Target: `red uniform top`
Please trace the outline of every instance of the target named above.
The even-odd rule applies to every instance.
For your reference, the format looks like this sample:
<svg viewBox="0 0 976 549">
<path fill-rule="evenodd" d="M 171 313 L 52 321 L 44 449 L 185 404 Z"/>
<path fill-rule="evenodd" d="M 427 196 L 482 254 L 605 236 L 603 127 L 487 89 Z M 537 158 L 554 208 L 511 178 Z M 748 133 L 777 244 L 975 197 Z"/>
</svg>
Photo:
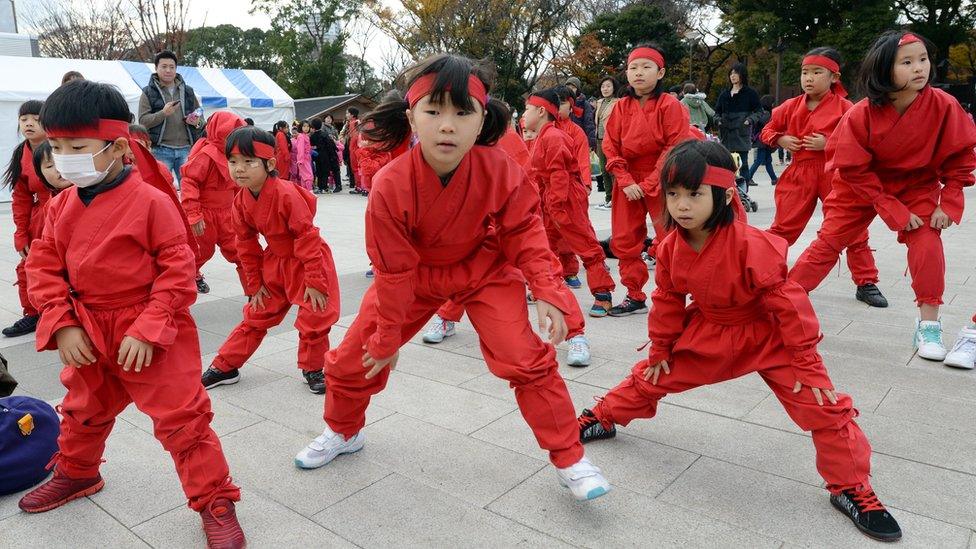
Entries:
<svg viewBox="0 0 976 549">
<path fill-rule="evenodd" d="M 822 338 L 817 317 L 806 292 L 796 283 L 787 279 L 786 257 L 788 246 L 786 240 L 741 222 L 735 222 L 728 226 L 715 229 L 700 252 L 694 251 L 684 238 L 682 229 L 671 231 L 657 247 L 656 287 L 651 296 L 653 304 L 648 320 L 649 334 L 652 346 L 649 356 L 650 365 L 670 358 L 675 342 L 683 333 L 686 337 L 698 327 L 689 324 L 695 315 L 702 315 L 704 322 L 727 326 L 768 319 L 771 324 L 778 327 L 785 347 L 791 355 L 791 365 L 801 383 L 813 387 L 831 387 L 816 346 Z M 719 340 L 709 340 L 706 334 L 702 334 L 701 346 L 724 344 Z M 689 294 L 694 301 L 686 305 Z"/>
<path fill-rule="evenodd" d="M 579 166 L 579 172 L 581 176 L 581 180 L 588 188 L 591 187 L 591 178 L 590 151 L 588 139 L 586 133 L 574 122 L 570 119 L 558 118 L 555 123 L 556 127 L 563 131 L 570 139 L 571 147 L 571 151 Z"/>
<path fill-rule="evenodd" d="M 276 164 L 276 170 L 282 177 L 287 179 L 290 173 L 291 159 L 291 152 L 288 140 L 283 131 L 279 131 L 275 134 L 276 144 L 275 150 Z"/>
<path fill-rule="evenodd" d="M 232 113 L 224 111 L 218 111 L 211 116 L 207 124 L 207 138 L 196 143 L 186 163 L 181 168 L 182 182 L 181 202 L 189 222 L 193 224 L 203 220 L 203 209 L 229 209 L 233 204 L 234 198 L 239 188 L 230 176 L 224 149 L 227 138 L 232 131 L 245 125 L 244 120 Z"/>
<path fill-rule="evenodd" d="M 313 221 L 317 201 L 310 191 L 274 177 L 269 177 L 257 198 L 248 189 L 241 189 L 234 201 L 235 228 L 237 233 L 237 249 L 246 282 L 245 295 L 254 295 L 263 284 L 263 261 L 266 253 L 299 259 L 304 267 L 304 284 L 317 290 L 329 297 L 331 289 L 337 285 L 329 283 L 336 275 L 323 254 L 323 249 L 326 245 Z M 268 244 L 267 250 L 262 248 L 258 239 L 260 233 Z"/>
<path fill-rule="evenodd" d="M 12 214 L 15 226 L 14 239 L 15 250 L 20 251 L 30 245 L 33 240 L 41 237 L 44 223 L 44 206 L 52 196 L 50 191 L 36 174 L 33 165 L 33 154 L 29 143 L 25 142 L 20 160 L 21 174 L 18 180 L 13 182 L 12 195 Z"/>
<path fill-rule="evenodd" d="M 503 135 L 497 142 L 497 146 L 502 149 L 524 169 L 528 170 L 530 157 L 529 151 L 527 145 L 513 128 L 509 127 Z"/>
<path fill-rule="evenodd" d="M 349 146 L 349 157 L 351 166 L 354 174 L 358 174 L 360 169 L 358 152 L 360 147 L 359 144 L 358 119 L 351 119 L 347 122 L 349 125 L 349 129 L 347 133 Z"/>
<path fill-rule="evenodd" d="M 886 189 L 888 183 L 907 183 L 913 185 L 942 184 L 940 204 L 944 212 L 957 224 L 961 221 L 964 205 L 963 187 L 974 185 L 973 172 L 976 168 L 976 127 L 971 117 L 965 113 L 956 99 L 943 91 L 926 86 L 903 114 L 899 115 L 891 105 L 872 106 L 866 98 L 854 105 L 840 122 L 827 146 L 827 168 L 836 170 L 833 181 L 857 189 L 865 201 L 872 203 L 889 228 L 896 231 L 903 229 L 911 219 L 909 209 Z"/>
<path fill-rule="evenodd" d="M 554 123 L 547 123 L 538 132 L 529 165 L 529 179 L 540 193 L 544 204 L 557 210 L 565 210 L 573 185 L 583 185 L 577 162 L 572 153 L 573 144 L 570 137 Z"/>
<path fill-rule="evenodd" d="M 761 141 L 774 148 L 778 147 L 778 140 L 785 135 L 790 135 L 799 139 L 818 133 L 829 139 L 842 117 L 853 105 L 850 101 L 829 91 L 812 111 L 807 106 L 807 95 L 805 94 L 792 98 L 773 109 L 771 119 L 764 127 L 760 135 Z M 809 159 L 823 160 L 826 154 L 822 151 L 801 149 L 793 154 L 794 162 Z"/>
<path fill-rule="evenodd" d="M 690 113 L 679 101 L 669 94 L 662 94 L 655 98 L 648 98 L 642 107 L 639 100 L 631 97 L 624 97 L 615 104 L 606 123 L 603 147 L 607 160 L 606 169 L 614 176 L 616 184 L 623 188 L 635 183 L 639 184 L 646 195 L 655 196 L 660 195 L 659 173 L 667 152 L 676 145 L 690 137 Z"/>
<path fill-rule="evenodd" d="M 402 340 L 402 324 L 419 288 L 428 288 L 431 274 L 444 266 L 462 267 L 475 281 L 508 263 L 521 270 L 535 296 L 567 312 L 571 306 L 558 288 L 565 283 L 551 271 L 556 260 L 550 249 L 539 213 L 539 196 L 525 181 L 525 172 L 498 147 L 475 146 L 467 153 L 445 186 L 423 158 L 420 145 L 382 169 L 374 180 L 366 215 L 366 244 L 375 274 L 377 327 L 366 346 L 371 356 L 384 359 L 396 352 Z"/>
<path fill-rule="evenodd" d="M 165 350 L 175 339 L 178 332 L 176 315 L 186 315 L 196 298 L 194 254 L 188 244 L 186 227 L 178 207 L 170 196 L 143 181 L 138 171 L 132 170 L 119 186 L 97 195 L 87 207 L 79 197 L 77 187 L 67 188 L 53 199 L 48 210 L 43 238 L 37 241 L 27 260 L 29 291 L 33 302 L 41 312 L 36 343 L 38 351 L 57 349 L 55 331 L 66 326 L 82 326 L 103 358 L 112 356 L 105 340 L 88 313 L 89 309 L 114 309 L 133 306 L 143 307 L 132 324 L 124 329 L 126 334 Z"/>
</svg>

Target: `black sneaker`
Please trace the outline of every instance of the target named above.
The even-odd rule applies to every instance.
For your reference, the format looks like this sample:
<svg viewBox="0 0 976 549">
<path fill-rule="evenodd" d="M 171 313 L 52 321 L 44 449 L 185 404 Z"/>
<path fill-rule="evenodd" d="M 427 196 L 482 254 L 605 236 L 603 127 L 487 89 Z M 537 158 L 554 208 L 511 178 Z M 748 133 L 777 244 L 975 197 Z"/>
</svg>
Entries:
<svg viewBox="0 0 976 549">
<path fill-rule="evenodd" d="M 238 383 L 242 376 L 237 368 L 229 372 L 224 372 L 212 366 L 202 374 L 202 384 L 206 390 L 223 385 L 229 385 Z"/>
<path fill-rule="evenodd" d="M 888 302 L 875 284 L 866 284 L 857 287 L 856 294 L 856 299 L 865 303 L 872 307 L 883 308 L 888 307 Z"/>
<path fill-rule="evenodd" d="M 578 418 L 578 422 L 580 431 L 580 439 L 581 443 L 585 443 L 596 440 L 607 439 L 615 437 L 616 433 L 615 425 L 606 429 L 592 412 L 590 409 L 584 409 Z"/>
<path fill-rule="evenodd" d="M 833 506 L 849 517 L 858 529 L 867 536 L 878 541 L 891 542 L 899 540 L 902 536 L 900 527 L 895 519 L 880 502 L 874 491 L 869 489 L 859 492 L 852 490 L 847 490 L 837 495 L 830 495 L 830 501 Z"/>
<path fill-rule="evenodd" d="M 198 293 L 202 294 L 206 294 L 210 292 L 210 287 L 202 276 L 196 279 L 196 284 Z"/>
<path fill-rule="evenodd" d="M 610 309 L 609 315 L 616 317 L 628 316 L 634 314 L 646 314 L 648 310 L 644 301 L 639 301 L 633 300 L 629 297 L 626 297 L 624 301 Z"/>
<path fill-rule="evenodd" d="M 2 334 L 7 337 L 16 337 L 35 332 L 39 316 L 35 315 L 28 315 L 30 316 L 25 316 L 18 320 L 12 325 L 2 330 Z"/>
<path fill-rule="evenodd" d="M 303 375 L 308 387 L 309 391 L 315 394 L 324 394 L 326 389 L 325 384 L 324 371 L 303 371 Z"/>
<path fill-rule="evenodd" d="M 607 259 L 617 259 L 610 247 L 610 238 L 599 241 L 601 246 Z"/>
</svg>

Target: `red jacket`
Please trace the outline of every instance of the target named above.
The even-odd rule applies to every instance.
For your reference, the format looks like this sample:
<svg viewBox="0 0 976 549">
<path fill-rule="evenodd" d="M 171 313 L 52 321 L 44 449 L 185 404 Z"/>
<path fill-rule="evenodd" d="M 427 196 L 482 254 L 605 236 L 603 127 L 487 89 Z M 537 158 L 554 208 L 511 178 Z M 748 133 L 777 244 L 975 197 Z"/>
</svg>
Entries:
<svg viewBox="0 0 976 549">
<path fill-rule="evenodd" d="M 218 111 L 211 116 L 207 124 L 207 138 L 196 143 L 186 163 L 182 167 L 181 202 L 190 223 L 193 224 L 203 220 L 203 209 L 230 209 L 239 188 L 230 176 L 225 153 L 226 138 L 236 129 L 244 126 L 245 122 L 238 115 L 225 111 Z"/>
<path fill-rule="evenodd" d="M 52 196 L 51 192 L 43 183 L 34 171 L 32 151 L 29 144 L 25 142 L 20 160 L 21 172 L 20 178 L 13 182 L 12 195 L 12 214 L 15 226 L 14 239 L 14 246 L 18 252 L 29 246 L 34 239 L 40 238 L 43 230 L 45 205 Z"/>
</svg>

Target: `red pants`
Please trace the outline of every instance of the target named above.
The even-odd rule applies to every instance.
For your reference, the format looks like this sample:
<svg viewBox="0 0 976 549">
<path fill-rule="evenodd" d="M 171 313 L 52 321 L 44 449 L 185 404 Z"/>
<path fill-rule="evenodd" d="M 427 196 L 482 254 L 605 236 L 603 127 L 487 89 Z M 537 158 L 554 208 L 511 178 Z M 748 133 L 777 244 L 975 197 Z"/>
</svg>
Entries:
<svg viewBox="0 0 976 549">
<path fill-rule="evenodd" d="M 585 331 L 585 319 L 580 308 L 575 300 L 574 296 L 569 301 L 578 305 L 569 311 L 565 316 L 565 320 L 568 328 L 566 339 L 570 339 L 579 335 L 584 335 Z M 464 312 L 464 306 L 453 300 L 448 300 L 438 309 L 436 314 L 442 319 L 453 322 L 459 322 L 463 316 Z M 560 290 L 572 296 L 572 292 L 565 286 Z"/>
<path fill-rule="evenodd" d="M 588 213 L 588 192 L 582 184 L 571 187 L 569 200 L 564 204 L 556 205 L 548 204 L 545 209 L 544 221 L 551 249 L 560 256 L 564 277 L 576 275 L 579 269 L 575 256 L 581 257 L 587 273 L 587 284 L 592 294 L 610 292 L 616 288 L 605 262 L 606 258 L 590 221 Z"/>
<path fill-rule="evenodd" d="M 645 301 L 647 297 L 643 290 L 649 279 L 648 267 L 640 255 L 644 250 L 644 242 L 647 236 L 646 217 L 651 217 L 655 233 L 655 243 L 661 242 L 666 233 L 663 222 L 664 206 L 660 196 L 646 196 L 641 200 L 630 201 L 619 186 L 615 184 L 613 191 L 611 218 L 611 249 L 618 259 L 621 282 L 627 289 L 627 294 L 632 300 Z M 635 180 L 640 181 L 649 174 L 641 172 L 634 172 Z"/>
<path fill-rule="evenodd" d="M 885 191 L 893 195 L 924 221 L 922 227 L 911 231 L 898 230 L 898 241 L 905 244 L 908 249 L 908 267 L 917 304 L 941 305 L 945 282 L 945 258 L 940 232 L 929 225 L 931 214 L 939 203 L 940 189 L 937 182 L 927 184 L 914 181 L 885 183 Z M 797 281 L 808 292 L 815 289 L 835 265 L 841 250 L 861 238 L 877 214 L 872 204 L 866 202 L 854 189 L 842 182 L 835 182 L 832 190 L 824 204 L 824 221 L 817 238 L 802 254 L 790 272 L 790 279 Z"/>
<path fill-rule="evenodd" d="M 795 374 L 790 366 L 790 355 L 783 346 L 778 327 L 768 320 L 741 324 L 736 326 L 722 326 L 705 320 L 697 313 L 674 347 L 669 374 L 662 373 L 656 385 L 644 380 L 643 373 L 647 366 L 646 360 L 637 363 L 628 377 L 606 395 L 593 411 L 605 425 L 615 424 L 626 425 L 636 418 L 652 418 L 656 413 L 658 402 L 664 396 L 758 372 L 773 391 L 789 415 L 801 429 L 811 432 L 817 455 L 816 462 L 819 473 L 826 480 L 828 489 L 835 493 L 845 489 L 869 485 L 871 446 L 854 419 L 858 413 L 848 395 L 837 393 L 838 404 L 818 405 L 810 389 L 805 387 L 798 393 L 794 393 Z"/>
<path fill-rule="evenodd" d="M 776 207 L 774 222 L 767 232 L 784 238 L 791 247 L 807 226 L 818 201 L 825 202 L 830 192 L 832 175 L 825 172 L 824 163 L 820 158 L 795 161 L 788 166 L 778 181 L 774 195 Z M 878 280 L 878 272 L 872 252 L 868 245 L 868 233 L 866 229 L 862 234 L 857 236 L 846 249 L 847 262 L 855 285 L 876 284 Z"/>
<path fill-rule="evenodd" d="M 37 310 L 30 301 L 27 287 L 26 259 L 21 259 L 16 267 L 16 284 L 18 288 L 19 297 L 24 316 L 36 316 L 39 314 Z"/>
<path fill-rule="evenodd" d="M 196 238 L 198 248 L 196 256 L 197 277 L 202 276 L 199 269 L 214 256 L 215 250 L 218 246 L 224 258 L 235 265 L 242 287 L 245 287 L 243 270 L 238 259 L 236 247 L 236 235 L 233 224 L 233 208 L 214 209 L 204 208 L 202 212 L 205 225 L 204 233 Z"/>
<path fill-rule="evenodd" d="M 298 368 L 304 371 L 322 371 L 324 363 L 324 355 L 329 349 L 329 333 L 339 316 L 340 304 L 339 289 L 334 267 L 329 271 L 330 285 L 326 309 L 322 311 L 313 311 L 310 303 L 304 301 L 305 284 L 303 264 L 296 257 L 280 256 L 266 251 L 263 263 L 263 282 L 270 295 L 264 298 L 264 308 L 255 310 L 249 303 L 243 307 L 243 320 L 231 333 L 218 351 L 218 355 L 213 362 L 214 367 L 224 372 L 242 367 L 258 348 L 269 330 L 282 322 L 293 304 L 299 307 L 295 327 L 299 331 Z M 334 265 L 330 251 L 323 244 L 323 254 L 328 265 Z"/>
<path fill-rule="evenodd" d="M 172 456 L 190 507 L 199 512 L 219 496 L 239 501 L 241 491 L 231 482 L 228 466 L 218 438 L 210 426 L 213 415 L 209 398 L 200 383 L 200 348 L 195 325 L 188 311 L 177 312 L 175 316 L 179 331 L 175 341 L 164 351 L 156 347 L 152 364 L 140 372 L 124 372 L 116 360 L 121 338 L 143 307 L 135 306 L 111 310 L 91 310 L 91 317 L 103 335 L 110 357 L 99 356 L 97 363 L 79 368 L 65 367 L 61 373 L 61 381 L 68 391 L 61 405 L 62 418 L 57 468 L 68 477 L 83 478 L 97 476 L 107 439 L 118 415 L 131 403 L 153 420 L 155 436 Z M 145 471 L 151 476 L 157 472 Z"/>
<path fill-rule="evenodd" d="M 477 287 L 458 298 L 458 303 L 466 309 L 478 334 L 483 355 L 490 371 L 497 376 L 510 382 L 523 416 L 535 435 L 540 446 L 547 451 L 555 467 L 565 468 L 579 461 L 583 456 L 573 404 L 565 384 L 558 372 L 554 348 L 540 339 L 532 329 L 525 305 L 524 285 L 514 267 L 506 267 L 486 276 Z M 366 379 L 362 363 L 363 347 L 376 328 L 376 288 L 372 285 L 365 295 L 358 315 L 339 346 L 327 354 L 325 371 L 327 387 L 324 419 L 332 430 L 348 437 L 358 433 L 365 424 L 365 415 L 371 396 L 383 390 L 389 377 L 388 367 L 371 379 Z M 406 342 L 424 326 L 447 296 L 422 295 L 418 293 L 402 328 L 402 343 Z"/>
</svg>

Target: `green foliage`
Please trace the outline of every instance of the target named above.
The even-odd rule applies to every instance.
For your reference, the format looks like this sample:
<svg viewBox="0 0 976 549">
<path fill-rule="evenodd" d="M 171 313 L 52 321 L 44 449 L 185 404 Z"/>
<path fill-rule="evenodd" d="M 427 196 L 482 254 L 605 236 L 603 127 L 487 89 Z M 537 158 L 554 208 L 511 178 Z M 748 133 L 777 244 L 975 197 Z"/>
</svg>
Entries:
<svg viewBox="0 0 976 549">
<path fill-rule="evenodd" d="M 257 28 L 245 30 L 230 24 L 195 28 L 187 31 L 186 41 L 184 45 L 182 63 L 196 66 L 227 67 L 262 70 L 272 78 L 276 78 L 279 68 L 275 52 L 272 46 L 272 38 L 269 33 Z"/>
<path fill-rule="evenodd" d="M 629 51 L 642 42 L 653 42 L 661 47 L 669 65 L 679 63 L 687 53 L 687 49 L 673 24 L 669 22 L 662 10 L 653 4 L 633 4 L 617 12 L 604 13 L 596 17 L 593 22 L 582 29 L 581 35 L 593 34 L 601 44 L 610 50 L 604 62 L 607 66 L 622 69 Z M 575 44 L 579 45 L 579 38 Z"/>
</svg>

